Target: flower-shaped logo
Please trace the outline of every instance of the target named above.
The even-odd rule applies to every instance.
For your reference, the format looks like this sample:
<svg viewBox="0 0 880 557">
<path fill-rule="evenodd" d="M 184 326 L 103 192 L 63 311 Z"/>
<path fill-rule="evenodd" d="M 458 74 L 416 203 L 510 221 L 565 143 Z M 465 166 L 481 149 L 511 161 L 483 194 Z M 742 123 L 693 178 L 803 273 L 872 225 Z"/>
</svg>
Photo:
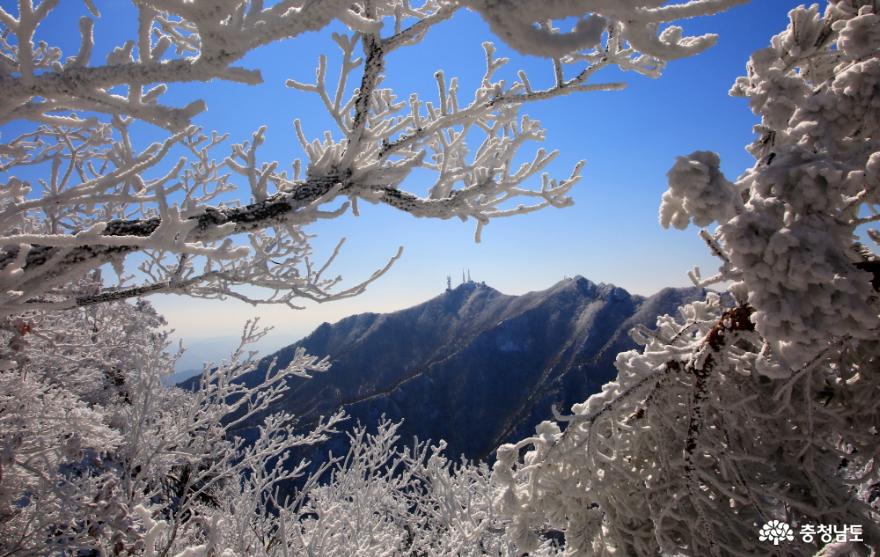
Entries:
<svg viewBox="0 0 880 557">
<path fill-rule="evenodd" d="M 759 532 L 759 541 L 772 541 L 774 545 L 778 545 L 782 541 L 793 542 L 794 537 L 793 531 L 788 524 L 777 520 L 772 520 L 762 526 Z"/>
</svg>

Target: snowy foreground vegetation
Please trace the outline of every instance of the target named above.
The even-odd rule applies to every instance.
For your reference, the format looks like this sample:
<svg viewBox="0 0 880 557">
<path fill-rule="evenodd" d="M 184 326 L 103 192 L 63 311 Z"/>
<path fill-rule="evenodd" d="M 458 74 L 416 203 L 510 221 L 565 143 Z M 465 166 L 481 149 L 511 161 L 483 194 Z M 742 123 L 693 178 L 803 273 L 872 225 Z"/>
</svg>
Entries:
<svg viewBox="0 0 880 557">
<path fill-rule="evenodd" d="M 325 372 L 331 363 L 304 352 L 256 385 L 236 381 L 255 365 L 246 345 L 263 333 L 249 324 L 241 348 L 227 361 L 205 371 L 195 393 L 161 385 L 173 364 L 162 319 L 141 296 L 161 291 L 295 306 L 298 299 L 329 300 L 359 294 L 367 284 L 341 287 L 312 261 L 303 226 L 356 209 L 359 202 L 382 203 L 421 217 L 474 219 L 479 233 L 490 219 L 567 205 L 580 168 L 561 181 L 541 174 L 555 153 L 539 149 L 529 163 L 513 166 L 519 149 L 544 137 L 539 124 L 518 113 L 523 105 L 570 93 L 620 88 L 591 79 L 606 66 L 658 77 L 667 62 L 711 47 L 713 36 L 688 37 L 670 22 L 726 9 L 740 0 L 427 0 L 417 4 L 404 0 L 137 0 L 138 34 L 99 62 L 92 37 L 101 3 L 87 0 L 78 52 L 64 52 L 33 37 L 58 0 L 20 0 L 0 7 L 0 120 L 6 127 L 0 147 L 0 305 L 3 341 L 0 356 L 0 555 L 290 556 L 295 555 L 763 555 L 869 555 L 879 544 L 880 396 L 876 241 L 880 184 L 880 21 L 872 0 L 830 0 L 823 15 L 816 7 L 794 9 L 788 27 L 754 55 L 731 94 L 746 97 L 761 120 L 751 151 L 756 163 L 734 182 L 720 174 L 717 154 L 697 151 L 674 162 L 660 210 L 661 225 L 682 228 L 694 223 L 721 264 L 718 276 L 693 281 L 729 289 L 659 320 L 657 329 L 632 332 L 645 348 L 617 356 L 618 378 L 593 397 L 537 427 L 536 436 L 499 448 L 495 467 L 447 461 L 442 445 L 399 446 L 391 422 L 354 430 L 350 452 L 316 470 L 292 459 L 290 450 L 334 436 L 343 415 L 326 416 L 310 433 L 294 434 L 292 415 L 267 415 L 258 438 L 247 443 L 228 432 L 279 398 L 288 377 Z M 288 82 L 291 87 L 319 95 L 339 129 L 313 140 L 299 124 L 295 130 L 309 159 L 289 173 L 258 155 L 264 128 L 223 155 L 225 136 L 189 124 L 205 105 L 196 100 L 181 108 L 161 103 L 173 83 L 221 79 L 257 84 L 261 73 L 235 64 L 253 48 L 324 29 L 336 20 L 349 30 L 337 36 L 341 73 L 329 89 L 323 57 L 313 83 Z M 459 9 L 477 10 L 500 38 L 520 52 L 546 57 L 553 81 L 495 78 L 504 61 L 485 43 L 485 78 L 472 96 L 438 71 L 436 98 L 427 101 L 381 87 L 386 55 L 412 45 Z M 772 519 L 798 530 L 809 524 L 860 525 L 861 540 L 789 540 L 780 526 L 774 544 L 757 534 Z M 423 190 L 408 189 L 415 170 L 433 172 L 433 183 Z M 157 143 L 138 145 L 138 127 L 165 133 Z M 14 176 L 27 166 L 47 169 L 35 184 Z M 551 20 L 578 19 L 572 32 L 555 28 Z"/>
</svg>

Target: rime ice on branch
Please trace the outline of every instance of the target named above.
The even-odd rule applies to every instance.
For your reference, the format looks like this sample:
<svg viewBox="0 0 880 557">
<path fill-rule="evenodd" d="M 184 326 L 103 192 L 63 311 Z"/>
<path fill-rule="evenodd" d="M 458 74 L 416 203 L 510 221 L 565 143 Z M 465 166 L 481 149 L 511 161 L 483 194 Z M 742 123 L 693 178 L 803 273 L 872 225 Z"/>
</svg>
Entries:
<svg viewBox="0 0 880 557">
<path fill-rule="evenodd" d="M 289 381 L 328 371 L 329 362 L 297 351 L 287 366 L 271 366 L 260 378 L 242 381 L 257 369 L 256 353 L 246 349 L 264 334 L 253 321 L 245 327 L 239 348 L 225 361 L 205 366 L 194 392 L 161 385 L 174 366 L 164 321 L 145 300 L 134 304 L 118 301 L 58 312 L 32 312 L 0 331 L 0 465 L 4 474 L 0 495 L 0 551 L 9 555 L 45 555 L 91 551 L 103 554 L 176 555 L 215 543 L 236 549 L 241 557 L 256 554 L 245 549 L 277 528 L 271 511 L 284 507 L 277 499 L 278 486 L 311 473 L 307 461 L 293 462 L 291 450 L 325 441 L 343 417 L 341 412 L 320 420 L 304 432 L 287 413 L 270 414 L 246 444 L 239 429 L 249 418 L 264 414 L 289 386 Z M 95 276 L 77 285 L 85 291 L 101 288 Z"/>
<path fill-rule="evenodd" d="M 361 201 L 383 203 L 422 217 L 475 219 L 479 231 L 490 219 L 566 204 L 579 169 L 558 182 L 542 174 L 555 153 L 540 150 L 523 166 L 511 164 L 524 143 L 544 139 L 540 125 L 517 112 L 523 104 L 569 93 L 618 88 L 619 84 L 590 81 L 606 65 L 656 77 L 668 59 L 695 53 L 711 43 L 711 37 L 688 38 L 666 22 L 725 9 L 738 0 L 693 0 L 667 5 L 660 1 L 584 0 L 535 2 L 278 0 L 267 7 L 261 0 L 136 0 L 137 35 L 96 61 L 93 30 L 101 24 L 94 0 L 83 0 L 91 15 L 79 21 L 81 44 L 75 54 L 33 40 L 57 0 L 19 0 L 15 14 L 0 7 L 0 123 L 25 131 L 0 143 L 0 454 L 0 554 L 142 554 L 147 556 L 345 554 L 353 541 L 369 544 L 362 553 L 477 554 L 509 555 L 528 547 L 533 555 L 557 554 L 553 540 L 504 537 L 510 496 L 494 497 L 495 482 L 514 477 L 444 460 L 438 446 L 394 451 L 395 427 L 384 422 L 375 436 L 355 433 L 348 459 L 334 459 L 306 479 L 308 462 L 295 462 L 290 450 L 323 441 L 342 417 L 333 414 L 298 436 L 289 414 L 265 415 L 292 379 L 327 370 L 328 363 L 298 351 L 287 365 L 255 378 L 256 362 L 243 348 L 262 334 L 249 324 L 231 360 L 206 367 L 193 393 L 160 385 L 172 366 L 162 321 L 145 301 L 129 304 L 123 299 L 161 291 L 293 305 L 299 299 L 325 300 L 358 294 L 367 283 L 339 291 L 324 265 L 313 265 L 304 225 L 338 216 Z M 161 102 L 170 84 L 221 79 L 257 84 L 261 73 L 235 65 L 254 48 L 322 29 L 336 19 L 348 29 L 335 37 L 343 59 L 337 88 L 327 89 L 323 57 L 313 83 L 290 82 L 290 86 L 319 94 L 342 137 L 311 140 L 299 125 L 296 131 L 310 160 L 290 174 L 258 156 L 265 128 L 216 159 L 226 135 L 192 127 L 191 118 L 205 108 L 198 100 L 177 108 Z M 474 94 L 461 96 L 457 81 L 437 72 L 437 97 L 430 102 L 381 88 L 386 55 L 417 43 L 430 29 L 466 6 L 476 10 L 516 49 L 550 57 L 548 81 L 521 73 L 510 83 L 494 77 L 503 63 L 486 44 L 484 78 Z M 145 123 L 168 133 L 154 144 L 140 145 L 134 128 Z M 715 326 L 689 323 L 674 335 L 687 344 Z M 38 184 L 29 184 L 14 174 L 25 166 L 48 169 Z M 411 183 L 413 169 L 433 171 L 434 180 L 421 191 Z M 256 415 L 263 419 L 246 444 L 238 425 Z M 125 276 L 126 258 L 136 253 L 142 262 L 137 279 Z M 715 319 L 719 308 L 707 305 L 687 314 L 689 319 Z M 700 405 L 707 402 L 708 354 L 701 362 Z M 573 33 L 555 28 L 552 18 L 579 18 Z M 284 498 L 279 487 L 300 477 L 304 488 Z M 97 270 L 109 264 L 119 279 L 108 287 Z M 576 516 L 592 507 L 561 507 L 555 516 Z M 467 149 L 465 136 L 484 135 L 477 149 Z M 332 469 L 333 481 L 319 488 L 315 478 Z M 699 473 L 699 460 L 691 455 L 687 478 Z M 261 286 L 268 295 L 259 299 L 243 285 Z M 559 433 L 545 426 L 536 445 Z M 691 438 L 708 429 L 695 420 Z M 349 81 L 360 83 L 352 96 L 345 95 Z M 240 190 L 238 203 L 219 204 Z M 501 451 L 499 462 L 509 463 L 511 452 Z M 532 525 L 518 515 L 516 528 Z M 632 354 L 633 369 L 645 370 Z"/>
<path fill-rule="evenodd" d="M 500 448 L 494 476 L 502 484 L 510 534 L 523 551 L 538 544 L 547 529 L 564 532 L 567 551 L 596 555 L 755 555 L 778 549 L 761 543 L 757 534 L 762 525 L 775 519 L 798 528 L 809 524 L 865 525 L 864 542 L 851 539 L 809 544 L 799 537 L 779 550 L 799 555 L 870 555 L 880 544 L 878 495 L 880 452 L 880 343 L 880 265 L 876 253 L 880 200 L 880 19 L 873 1 L 831 0 L 823 16 L 816 6 L 792 9 L 788 28 L 750 58 L 747 76 L 739 78 L 730 93 L 746 98 L 761 120 L 756 141 L 748 147 L 756 163 L 733 183 L 722 175 L 717 154 L 701 151 L 679 158 L 668 173 L 669 185 L 659 212 L 662 226 L 718 226 L 699 233 L 722 263 L 718 275 L 704 280 L 696 268 L 691 275 L 698 287 L 729 282 L 729 293 L 679 308 L 679 316 L 659 318 L 656 330 L 638 329 L 632 333 L 645 349 L 618 354 L 616 380 L 557 420 L 567 424 L 563 431 L 557 423 L 541 423 L 533 437 Z"/>
<path fill-rule="evenodd" d="M 79 22 L 81 45 L 75 54 L 33 39 L 58 0 L 20 1 L 17 14 L 0 8 L 0 86 L 0 123 L 26 122 L 31 130 L 0 144 L 3 189 L 0 193 L 0 309 L 8 316 L 27 309 L 76 307 L 157 292 L 182 292 L 201 297 L 236 297 L 254 303 L 295 304 L 299 298 L 323 301 L 358 294 L 389 267 L 382 268 L 364 282 L 338 291 L 339 278 L 327 276 L 327 264 L 315 265 L 303 226 L 340 215 L 360 202 L 383 203 L 420 217 L 473 219 L 479 232 L 493 219 L 571 203 L 567 193 L 579 178 L 579 164 L 566 179 L 554 180 L 543 172 L 556 153 L 539 148 L 529 162 L 516 166 L 512 163 L 525 143 L 544 140 L 540 124 L 518 113 L 523 104 L 575 92 L 617 89 L 623 84 L 591 82 L 595 72 L 610 65 L 656 77 L 669 59 L 693 54 L 712 44 L 713 36 L 687 37 L 671 21 L 716 12 L 741 0 L 694 0 L 663 6 L 658 1 L 588 1 L 514 2 L 429 0 L 416 4 L 401 0 L 359 2 L 283 0 L 268 7 L 258 0 L 144 0 L 134 3 L 139 18 L 136 36 L 113 50 L 104 61 L 96 60 L 93 29 L 102 23 L 93 1 L 85 1 L 91 14 Z M 220 79 L 256 84 L 261 72 L 236 65 L 247 53 L 266 44 L 322 29 L 334 19 L 343 22 L 348 32 L 333 35 L 343 57 L 340 74 L 332 87 L 326 86 L 326 59 L 321 57 L 314 83 L 289 80 L 289 86 L 319 95 L 337 127 L 338 138 L 311 139 L 298 123 L 295 130 L 309 158 L 303 173 L 298 162 L 291 173 L 258 158 L 265 127 L 218 159 L 214 155 L 227 136 L 190 126 L 190 119 L 206 107 L 198 99 L 180 108 L 160 102 L 172 83 Z M 507 60 L 495 57 L 493 45 L 485 44 L 485 72 L 478 90 L 463 98 L 457 80 L 437 71 L 437 98 L 425 100 L 381 87 L 387 54 L 414 45 L 433 27 L 465 7 L 478 11 L 498 34 L 518 50 L 550 58 L 548 79 L 531 80 L 523 71 L 511 82 L 494 77 Z M 85 296 L 65 289 L 69 282 L 106 263 L 118 270 L 117 282 Z M 141 147 L 130 128 L 137 120 L 169 130 L 166 139 Z M 15 177 L 16 168 L 42 164 L 51 169 L 36 186 Z M 133 253 L 143 254 L 138 280 L 124 274 L 124 260 Z M 434 172 L 433 183 L 419 189 L 410 176 L 416 168 Z M 557 29 L 551 21 L 572 16 L 580 20 L 572 32 Z M 217 200 L 241 189 L 240 203 L 219 205 Z M 478 132 L 484 139 L 475 149 L 464 138 Z M 259 286 L 267 295 L 259 298 L 243 285 Z M 346 92 L 352 80 L 359 85 L 350 97 Z"/>
</svg>

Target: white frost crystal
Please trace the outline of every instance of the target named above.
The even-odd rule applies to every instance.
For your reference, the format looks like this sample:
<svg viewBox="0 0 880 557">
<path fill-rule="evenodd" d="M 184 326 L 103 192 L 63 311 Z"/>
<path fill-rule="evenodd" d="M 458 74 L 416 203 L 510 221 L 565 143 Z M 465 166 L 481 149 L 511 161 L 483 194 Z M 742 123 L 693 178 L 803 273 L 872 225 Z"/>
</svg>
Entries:
<svg viewBox="0 0 880 557">
<path fill-rule="evenodd" d="M 703 280 L 696 269 L 691 276 L 701 286 L 730 282 L 729 295 L 708 294 L 706 301 L 679 307 L 679 317 L 659 317 L 656 330 L 636 329 L 632 335 L 645 348 L 617 355 L 618 377 L 560 419 L 567 427 L 548 437 L 549 428 L 506 448 L 495 469 L 514 539 L 535 543 L 537 531 L 563 531 L 568 553 L 591 555 L 767 555 L 777 544 L 793 554 L 810 555 L 817 548 L 793 535 L 787 524 L 865 524 L 865 542 L 822 548 L 819 554 L 866 555 L 880 543 L 877 507 L 869 504 L 880 482 L 878 467 L 880 324 L 880 262 L 875 252 L 879 234 L 869 227 L 880 220 L 880 22 L 870 0 L 830 0 L 823 16 L 817 6 L 792 9 L 788 28 L 750 58 L 747 76 L 738 79 L 731 94 L 745 97 L 762 120 L 750 149 L 756 164 L 733 183 L 720 174 L 718 155 L 699 151 L 675 161 L 659 212 L 662 226 L 717 226 L 699 233 L 722 263 L 717 276 Z"/>
<path fill-rule="evenodd" d="M 715 221 L 725 222 L 737 213 L 742 204 L 734 185 L 725 178 L 719 169 L 720 159 L 716 153 L 704 151 L 697 151 L 685 157 L 680 157 L 668 174 L 670 188 L 663 196 L 660 211 L 660 222 L 665 227 L 673 226 L 680 229 L 686 228 L 690 221 L 699 226 L 705 226 Z"/>
</svg>

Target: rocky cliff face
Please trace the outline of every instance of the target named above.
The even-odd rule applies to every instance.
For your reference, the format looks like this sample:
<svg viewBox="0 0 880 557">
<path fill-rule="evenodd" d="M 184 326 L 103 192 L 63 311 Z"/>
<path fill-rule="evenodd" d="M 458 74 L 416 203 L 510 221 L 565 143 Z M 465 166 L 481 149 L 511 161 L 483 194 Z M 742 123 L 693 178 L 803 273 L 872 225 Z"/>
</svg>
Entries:
<svg viewBox="0 0 880 557">
<path fill-rule="evenodd" d="M 383 414 L 393 420 L 405 420 L 400 432 L 404 439 L 446 439 L 450 455 L 463 454 L 470 458 L 490 458 L 497 445 L 529 435 L 537 423 L 552 416 L 551 405 L 564 410 L 595 392 L 616 374 L 613 364 L 617 353 L 635 347 L 627 332 L 637 324 L 653 325 L 657 315 L 674 311 L 677 306 L 705 295 L 698 289 L 666 289 L 648 298 L 632 295 L 622 289 L 577 277 L 559 282 L 548 290 L 508 297 L 485 285 L 469 282 L 415 307 L 393 313 L 356 315 L 332 324 L 323 324 L 307 337 L 263 360 L 261 367 L 276 357 L 278 365 L 285 365 L 300 345 L 310 354 L 329 356 L 333 369 L 310 380 L 296 380 L 274 410 L 285 410 L 300 416 L 304 426 L 342 406 L 354 419 L 366 424 L 375 423 Z"/>
</svg>

